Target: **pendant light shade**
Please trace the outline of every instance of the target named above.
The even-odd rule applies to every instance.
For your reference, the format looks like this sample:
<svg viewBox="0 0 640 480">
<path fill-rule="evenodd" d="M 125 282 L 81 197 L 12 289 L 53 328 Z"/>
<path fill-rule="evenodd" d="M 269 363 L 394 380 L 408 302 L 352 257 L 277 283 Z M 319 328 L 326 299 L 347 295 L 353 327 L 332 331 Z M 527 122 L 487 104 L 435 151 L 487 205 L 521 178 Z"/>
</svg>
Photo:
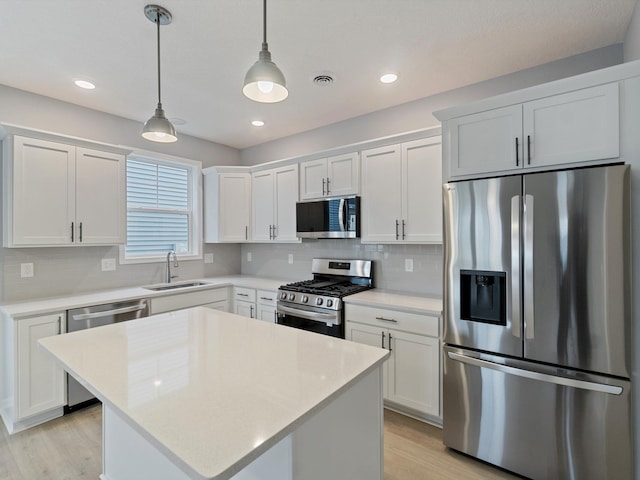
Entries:
<svg viewBox="0 0 640 480">
<path fill-rule="evenodd" d="M 172 17 L 170 12 L 161 6 L 155 5 L 148 5 L 144 7 L 145 16 L 157 26 L 157 66 L 158 88 L 158 103 L 154 114 L 144 125 L 142 135 L 145 139 L 156 142 L 169 143 L 177 141 L 177 137 L 175 129 L 171 122 L 167 119 L 161 103 L 160 56 L 160 26 L 171 23 Z"/>
<path fill-rule="evenodd" d="M 250 68 L 245 77 L 243 91 L 244 95 L 252 100 L 263 103 L 273 103 L 281 101 L 288 97 L 288 93 L 285 77 L 281 71 L 271 59 L 271 54 L 268 49 L 266 30 L 266 0 L 263 0 L 263 36 L 262 49 L 259 53 L 258 61 Z"/>
</svg>

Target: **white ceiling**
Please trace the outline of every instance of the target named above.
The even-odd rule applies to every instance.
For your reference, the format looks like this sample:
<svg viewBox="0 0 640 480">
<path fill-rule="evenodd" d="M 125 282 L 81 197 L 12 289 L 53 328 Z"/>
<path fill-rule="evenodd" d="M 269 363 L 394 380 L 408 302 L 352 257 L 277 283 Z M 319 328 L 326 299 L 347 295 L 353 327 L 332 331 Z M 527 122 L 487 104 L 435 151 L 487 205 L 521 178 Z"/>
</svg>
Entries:
<svg viewBox="0 0 640 480">
<path fill-rule="evenodd" d="M 594 49 L 621 43 L 637 0 L 269 0 L 267 36 L 273 59 L 286 76 L 290 97 L 280 104 L 259 104 L 245 98 L 241 91 L 245 72 L 256 61 L 262 38 L 262 2 L 258 0 L 155 0 L 172 12 L 174 22 L 161 28 L 162 66 L 162 102 L 168 117 L 185 119 L 186 124 L 177 126 L 177 131 L 240 149 Z M 156 26 L 143 15 L 144 0 L 0 0 L 0 83 L 142 122 L 153 114 L 156 102 Z M 314 75 L 330 71 L 336 80 L 329 87 L 312 84 Z M 397 71 L 400 80 L 389 86 L 376 80 L 385 71 Z M 72 85 L 75 78 L 91 79 L 98 88 L 86 92 Z M 260 128 L 250 126 L 250 120 L 261 119 L 267 124 Z"/>
</svg>

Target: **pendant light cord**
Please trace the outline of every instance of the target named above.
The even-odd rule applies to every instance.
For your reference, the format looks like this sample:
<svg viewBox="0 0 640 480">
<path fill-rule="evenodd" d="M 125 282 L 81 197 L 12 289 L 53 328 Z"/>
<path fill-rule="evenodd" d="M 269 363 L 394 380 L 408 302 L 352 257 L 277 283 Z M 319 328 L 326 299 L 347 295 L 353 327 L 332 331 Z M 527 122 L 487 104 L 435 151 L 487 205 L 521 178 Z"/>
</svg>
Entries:
<svg viewBox="0 0 640 480">
<path fill-rule="evenodd" d="M 161 12 L 157 11 L 156 21 L 157 27 L 157 61 L 158 83 L 158 107 L 161 108 L 161 83 L 160 60 L 160 13 Z"/>
<path fill-rule="evenodd" d="M 268 49 L 267 42 L 267 0 L 263 0 L 263 48 L 264 50 Z"/>
</svg>

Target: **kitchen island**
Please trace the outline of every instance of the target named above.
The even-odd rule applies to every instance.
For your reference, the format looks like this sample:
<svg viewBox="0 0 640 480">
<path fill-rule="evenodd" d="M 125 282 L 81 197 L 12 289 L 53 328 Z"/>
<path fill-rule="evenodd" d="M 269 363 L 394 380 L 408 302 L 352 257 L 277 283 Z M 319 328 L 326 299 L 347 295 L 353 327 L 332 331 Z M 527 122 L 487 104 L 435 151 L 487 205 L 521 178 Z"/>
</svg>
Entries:
<svg viewBox="0 0 640 480">
<path fill-rule="evenodd" d="M 386 350 L 199 307 L 43 339 L 39 343 L 56 358 L 68 372 L 89 389 L 103 404 L 103 480 L 153 479 L 325 479 L 329 478 L 382 479 L 383 419 L 381 365 L 388 355 Z"/>
</svg>

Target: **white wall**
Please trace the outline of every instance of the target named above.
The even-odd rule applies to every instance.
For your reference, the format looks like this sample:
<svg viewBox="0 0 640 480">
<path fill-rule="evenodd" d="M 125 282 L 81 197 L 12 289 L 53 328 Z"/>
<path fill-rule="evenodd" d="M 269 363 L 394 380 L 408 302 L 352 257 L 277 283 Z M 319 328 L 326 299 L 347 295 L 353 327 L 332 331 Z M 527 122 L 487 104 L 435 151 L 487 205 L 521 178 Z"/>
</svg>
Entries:
<svg viewBox="0 0 640 480">
<path fill-rule="evenodd" d="M 640 59 L 640 3 L 637 2 L 627 31 L 624 40 L 624 62 L 627 62 Z"/>
<path fill-rule="evenodd" d="M 71 247 L 67 248 L 0 248 L 0 302 L 12 302 L 36 298 L 72 294 L 95 290 L 158 283 L 163 281 L 164 267 L 163 263 L 127 265 L 118 265 L 115 272 L 101 272 L 101 259 L 106 258 L 118 258 L 118 247 Z M 137 122 L 5 86 L 0 85 L 0 122 L 13 124 L 113 144 L 142 149 L 200 161 L 204 167 L 215 165 L 238 165 L 240 160 L 239 150 L 181 134 L 177 143 L 166 145 L 145 141 L 140 135 L 142 125 Z M 214 263 L 205 265 L 202 260 L 183 261 L 175 273 L 185 279 L 216 275 L 235 274 L 240 273 L 240 247 L 236 245 L 204 245 L 204 253 L 214 253 Z M 34 276 L 30 278 L 20 278 L 20 263 L 34 263 Z"/>
</svg>

